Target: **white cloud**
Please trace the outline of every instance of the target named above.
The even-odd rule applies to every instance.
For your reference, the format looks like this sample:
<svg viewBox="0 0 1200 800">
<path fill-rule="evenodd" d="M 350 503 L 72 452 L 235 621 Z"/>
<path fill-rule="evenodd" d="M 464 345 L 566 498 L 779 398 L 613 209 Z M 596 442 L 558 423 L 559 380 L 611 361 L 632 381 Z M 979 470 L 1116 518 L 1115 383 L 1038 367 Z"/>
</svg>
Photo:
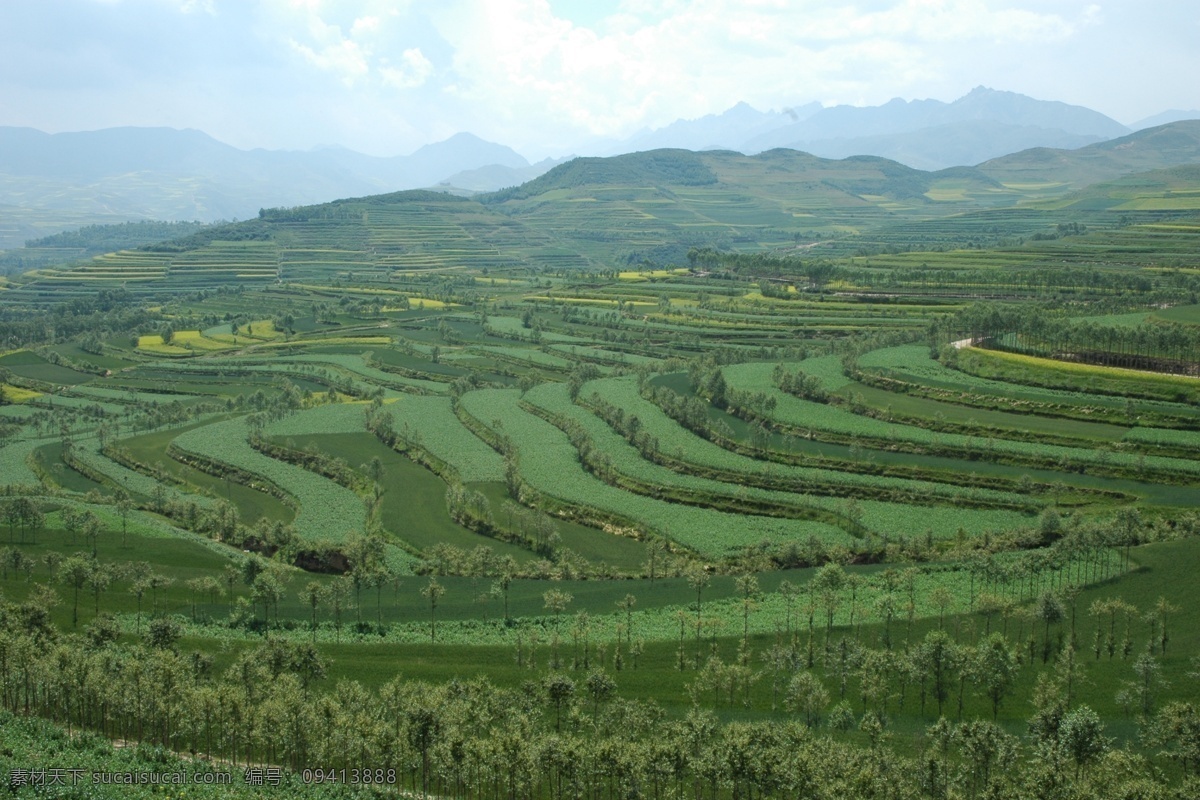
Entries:
<svg viewBox="0 0 1200 800">
<path fill-rule="evenodd" d="M 308 38 L 313 42 L 312 46 L 289 37 L 289 44 L 311 64 L 319 69 L 330 72 L 338 76 L 345 85 L 352 86 L 370 71 L 368 50 L 351 38 L 345 37 L 338 26 L 325 23 L 320 17 L 314 14 L 308 20 Z"/>
<path fill-rule="evenodd" d="M 424 55 L 419 48 L 413 48 L 404 51 L 401 55 L 401 66 L 395 67 L 390 65 L 385 58 L 378 70 L 384 84 L 399 89 L 410 89 L 418 87 L 424 84 L 434 72 L 434 65 Z"/>
<path fill-rule="evenodd" d="M 319 0 L 265 0 L 264 4 L 272 23 L 281 33 L 290 49 L 301 56 L 310 66 L 335 76 L 348 88 L 356 90 L 381 88 L 411 89 L 424 85 L 434 72 L 434 66 L 417 42 L 404 40 L 407 4 L 380 0 L 359 0 L 355 2 L 323 2 Z"/>
<path fill-rule="evenodd" d="M 976 0 L 901 0 L 880 11 L 864 12 L 854 7 L 817 7 L 793 16 L 803 37 L 818 40 L 844 40 L 864 37 L 907 38 L 923 42 L 987 40 L 1012 42 L 1051 41 L 1070 35 L 1074 27 L 1059 15 L 1016 8 L 992 8 L 997 4 Z"/>
<path fill-rule="evenodd" d="M 215 8 L 212 0 L 180 0 L 179 7 L 183 13 L 188 14 L 195 12 L 202 12 L 211 15 L 215 14 Z"/>
<path fill-rule="evenodd" d="M 330 71 L 339 75 L 342 82 L 348 86 L 353 86 L 357 79 L 367 73 L 369 69 L 357 45 L 347 40 L 315 50 L 308 46 L 291 40 L 294 49 L 310 63 L 320 69 Z"/>
<path fill-rule="evenodd" d="M 378 30 L 380 26 L 380 18 L 373 16 L 364 16 L 355 20 L 351 28 L 351 37 L 357 38 L 370 35 Z"/>
<path fill-rule="evenodd" d="M 436 16 L 440 32 L 454 47 L 455 94 L 473 102 L 492 105 L 495 113 L 518 128 L 524 119 L 549 119 L 599 135 L 623 135 L 639 127 L 720 110 L 742 100 L 768 107 L 807 99 L 871 98 L 885 85 L 889 97 L 946 72 L 942 51 L 948 46 L 1043 43 L 1071 37 L 1076 27 L 1062 16 L 984 0 L 892 0 L 867 11 L 854 6 L 807 0 L 699 0 L 689 3 L 628 0 L 602 24 L 581 28 L 556 15 L 545 0 L 462 0 Z"/>
</svg>

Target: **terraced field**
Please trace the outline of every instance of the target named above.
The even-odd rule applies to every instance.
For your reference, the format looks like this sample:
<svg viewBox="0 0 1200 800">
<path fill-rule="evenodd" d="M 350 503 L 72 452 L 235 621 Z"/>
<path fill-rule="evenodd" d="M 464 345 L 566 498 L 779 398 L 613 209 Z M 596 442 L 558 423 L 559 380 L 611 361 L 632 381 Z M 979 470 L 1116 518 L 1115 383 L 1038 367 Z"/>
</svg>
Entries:
<svg viewBox="0 0 1200 800">
<path fill-rule="evenodd" d="M 661 408 L 637 393 L 635 381 L 625 378 L 594 381 L 585 385 L 581 393 L 585 403 L 591 399 L 623 411 L 627 417 L 636 415 L 640 429 L 656 440 L 659 452 L 686 465 L 708 468 L 731 473 L 741 481 L 752 482 L 765 471 L 771 479 L 789 481 L 798 487 L 829 486 L 835 493 L 848 492 L 854 486 L 879 488 L 924 499 L 926 503 L 942 502 L 953 504 L 955 499 L 965 500 L 969 492 L 975 500 L 1003 505 L 1019 505 L 1023 499 L 1008 493 L 970 492 L 950 483 L 939 486 L 923 481 L 917 484 L 902 480 L 894 480 L 781 464 L 769 463 L 722 447 L 684 428 L 666 414 Z"/>
<path fill-rule="evenodd" d="M 846 439 L 870 440 L 880 447 L 891 445 L 975 454 L 975 458 L 1006 458 L 1017 464 L 1042 465 L 1056 462 L 1097 467 L 1107 464 L 1130 471 L 1153 468 L 1165 475 L 1176 474 L 1186 476 L 1189 481 L 1200 475 L 1200 465 L 1188 459 L 1135 455 L 1117 452 L 1099 452 L 1078 447 L 1008 440 L 997 436 L 990 429 L 977 435 L 942 433 L 917 426 L 894 423 L 855 413 L 850 410 L 802 399 L 785 393 L 776 387 L 771 378 L 772 364 L 746 364 L 727 368 L 725 372 L 731 387 L 741 391 L 763 394 L 777 403 L 767 416 L 773 421 L 795 432 L 819 437 L 825 435 Z"/>
<path fill-rule="evenodd" d="M 910 346 L 881 349 L 864 355 L 857 362 L 859 368 L 926 388 L 941 398 L 966 405 L 997 403 L 1016 410 L 1028 408 L 1033 412 L 1053 416 L 1060 413 L 1082 419 L 1106 419 L 1134 425 L 1140 417 L 1176 421 L 1182 425 L 1192 424 L 1193 420 L 1200 421 L 1200 412 L 1192 405 L 1122 397 L 1020 384 L 985 378 L 960 369 L 953 369 L 930 357 L 928 347 Z"/>
<path fill-rule="evenodd" d="M 744 514 L 769 517 L 775 514 L 813 515 L 836 525 L 853 536 L 886 538 L 900 531 L 919 531 L 941 538 L 952 537 L 961 527 L 997 532 L 1028 524 L 1028 517 L 1019 513 L 969 510 L 960 506 L 973 505 L 1035 509 L 1017 495 L 977 489 L 961 490 L 943 486 L 941 508 L 936 503 L 939 489 L 929 484 L 842 474 L 832 471 L 770 465 L 723 450 L 682 430 L 664 415 L 633 402 L 628 392 L 605 392 L 605 381 L 585 385 L 601 402 L 626 401 L 621 407 L 641 421 L 641 432 L 658 440 L 657 445 L 666 454 L 676 453 L 675 464 L 684 468 L 674 470 L 646 461 L 639 451 L 597 419 L 570 404 L 564 387 L 539 387 L 528 394 L 528 403 L 581 426 L 589 434 L 590 446 L 603 453 L 605 464 L 657 494 L 676 488 L 693 502 L 708 505 L 722 502 L 739 505 Z M 687 471 L 689 464 L 719 471 L 724 480 L 712 480 Z M 796 488 L 790 492 L 758 488 L 755 483 L 788 484 Z M 903 498 L 907 503 L 881 502 L 871 499 L 882 495 Z M 751 533 L 740 542 L 743 548 L 756 540 Z M 846 498 L 856 498 L 852 507 Z M 633 383 L 623 381 L 627 390 Z"/>
<path fill-rule="evenodd" d="M 361 500 L 353 493 L 298 467 L 264 456 L 246 442 L 250 430 L 243 419 L 233 419 L 188 431 L 175 439 L 173 444 L 182 459 L 197 458 L 204 460 L 204 471 L 231 467 L 251 476 L 258 476 L 284 493 L 297 510 L 294 526 L 298 535 L 306 540 L 331 539 L 335 542 L 365 528 L 366 519 Z"/>
<path fill-rule="evenodd" d="M 1126 402 L 1113 397 L 1011 384 L 947 368 L 920 345 L 877 348 L 856 356 L 851 375 L 836 354 L 786 360 L 797 347 L 780 336 L 798 329 L 818 334 L 835 318 L 858 330 L 868 321 L 897 333 L 956 307 L 777 299 L 746 291 L 712 303 L 703 282 L 680 283 L 681 271 L 647 274 L 671 292 L 668 314 L 644 314 L 662 303 L 618 282 L 571 293 L 527 291 L 536 324 L 516 316 L 490 315 L 483 327 L 466 317 L 399 319 L 399 333 L 359 337 L 370 358 L 341 336 L 314 331 L 286 344 L 269 317 L 245 322 L 236 341 L 228 326 L 176 331 L 169 346 L 150 333 L 137 339 L 142 356 L 188 356 L 126 369 L 102 384 L 31 354 L 5 357 L 15 368 L 37 376 L 86 381 L 72 394 L 27 402 L 119 419 L 135 404 L 198 403 L 229 396 L 250 410 L 283 387 L 359 402 L 324 405 L 267 421 L 264 432 L 278 442 L 299 437 L 313 447 L 321 435 L 365 435 L 371 396 L 403 446 L 441 470 L 442 479 L 482 486 L 493 500 L 515 466 L 529 504 L 562 516 L 664 538 L 701 557 L 729 559 L 765 542 L 777 547 L 815 537 L 853 550 L 865 542 L 928 536 L 945 541 L 964 531 L 997 535 L 1033 526 L 1037 514 L 1055 505 L 1099 511 L 1130 501 L 1129 483 L 1162 481 L 1176 485 L 1139 496 L 1187 496 L 1198 467 L 1179 453 L 1192 442 L 1144 422 L 1188 424 L 1195 410 L 1184 404 L 1139 400 L 1135 425 Z M 301 538 L 338 537 L 330 528 L 366 529 L 364 499 L 320 476 L 250 449 L 245 421 L 193 428 L 173 443 L 176 450 L 253 475 L 301 511 L 292 522 Z M 769 411 L 746 402 L 737 410 L 766 425 L 765 436 L 710 405 L 706 417 L 727 426 L 726 435 L 684 426 L 637 386 L 695 354 L 696 336 L 752 359 L 721 370 L 733 394 L 771 403 Z M 784 357 L 783 371 L 810 376 L 829 400 L 817 403 L 780 390 L 774 358 Z M 511 381 L 523 373 L 542 384 L 529 391 L 451 387 L 451 381 Z M 614 300 L 613 311 L 573 308 L 583 296 Z M 612 419 L 613 408 L 637 420 L 643 443 Z M 120 479 L 144 497 L 150 485 L 126 472 Z M 82 457 L 103 473 L 103 456 L 94 448 Z M 595 379 L 615 370 L 636 370 L 642 375 Z M 571 439 L 577 430 L 586 434 L 586 447 Z M 144 394 L 148 388 L 169 389 L 175 394 Z M 366 287 L 347 297 L 371 298 Z M 280 354 L 263 349 L 288 344 Z M 489 343 L 495 333 L 509 344 Z"/>
<path fill-rule="evenodd" d="M 852 181 L 820 160 L 781 155 L 770 180 L 731 154 L 711 154 L 658 187 L 579 181 L 469 201 L 423 192 L 267 212 L 242 227 L 22 277 L 3 293 L 32 320 L 55 319 L 54 340 L 13 325 L 0 364 L 1 526 L 25 578 L 0 577 L 6 597 L 25 598 L 59 553 L 115 563 L 109 584 L 58 584 L 57 625 L 87 624 L 108 608 L 122 637 L 140 638 L 146 617 L 175 619 L 185 648 L 209 654 L 223 671 L 264 639 L 337 655 L 331 676 L 386 683 L 400 667 L 417 675 L 488 674 L 541 699 L 546 672 L 583 675 L 610 667 L 630 691 L 684 714 L 715 695 L 730 718 L 780 715 L 792 677 L 805 674 L 845 691 L 849 710 L 877 706 L 890 736 L 919 735 L 934 719 L 918 706 L 934 643 L 974 659 L 996 632 L 1016 675 L 1004 708 L 991 706 L 956 665 L 967 712 L 1023 732 L 1038 676 L 1087 661 L 1078 690 L 1135 742 L 1138 712 L 1115 700 L 1144 651 L 1174 684 L 1188 685 L 1194 627 L 1153 589 L 1200 530 L 1199 378 L 1136 373 L 1000 352 L 968 324 L 1026 302 L 1048 320 L 1108 331 L 1195 326 L 1199 278 L 1151 264 L 1151 250 L 1188 268 L 1192 221 L 1140 206 L 1126 222 L 1065 219 L 1052 205 L 954 212 L 985 191 L 964 176 L 924 179 L 907 194 L 879 192 L 879 164 L 862 161 Z M 127 287 L 107 311 L 81 301 L 92 283 Z M 599 693 L 575 711 L 578 725 L 607 724 Z M 164 576 L 146 611 L 141 559 Z M 821 184 L 800 200 L 785 186 L 800 174 Z M 77 311 L 45 311 L 54 283 Z M 186 295 L 150 298 L 155 284 Z"/>
<path fill-rule="evenodd" d="M 847 543 L 849 537 L 832 525 L 813 521 L 778 519 L 752 520 L 742 516 L 669 503 L 611 487 L 584 471 L 566 434 L 554 426 L 521 408 L 518 393 L 512 390 L 484 390 L 466 395 L 461 400 L 463 410 L 475 423 L 483 426 L 494 436 L 508 438 L 516 450 L 522 477 L 535 492 L 581 510 L 594 512 L 598 520 L 607 520 L 636 534 L 651 533 L 666 537 L 683 547 L 711 558 L 720 558 L 734 549 L 765 540 L 774 542 L 801 541 L 812 535 L 833 542 Z"/>
</svg>

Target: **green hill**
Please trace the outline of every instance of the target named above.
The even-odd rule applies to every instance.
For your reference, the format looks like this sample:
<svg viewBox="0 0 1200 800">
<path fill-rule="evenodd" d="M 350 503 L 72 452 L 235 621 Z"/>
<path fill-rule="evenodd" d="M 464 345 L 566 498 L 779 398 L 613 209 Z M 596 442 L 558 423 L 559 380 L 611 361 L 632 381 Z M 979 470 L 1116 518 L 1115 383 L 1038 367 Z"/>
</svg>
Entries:
<svg viewBox="0 0 1200 800">
<path fill-rule="evenodd" d="M 667 149 L 621 155 L 608 158 L 588 157 L 573 159 L 524 184 L 484 196 L 482 200 L 487 203 L 493 203 L 530 198 L 558 189 L 569 189 L 586 186 L 635 183 L 639 184 L 693 186 L 716 184 L 718 179 L 705 163 L 701 154 L 685 150 Z"/>
<path fill-rule="evenodd" d="M 980 171 L 1007 185 L 1047 184 L 1067 189 L 1080 189 L 1096 183 L 1115 180 L 1123 175 L 1200 162 L 1200 121 L 1188 120 L 1143 130 L 1127 136 L 1073 150 L 1035 148 L 988 161 L 978 166 Z"/>
<path fill-rule="evenodd" d="M 143 291 L 211 288 L 229 283 L 300 282 L 340 276 L 385 282 L 411 273 L 518 266 L 563 269 L 610 269 L 631 263 L 681 261 L 690 247 L 703 246 L 753 252 L 854 234 L 904 220 L 930 219 L 983 206 L 1014 203 L 1022 195 L 1004 190 L 984 174 L 966 168 L 928 174 L 875 156 L 832 161 L 794 151 L 777 150 L 750 157 L 734 153 L 661 150 L 609 158 L 575 159 L 518 188 L 472 199 L 429 191 L 407 191 L 293 208 L 264 209 L 255 220 L 208 228 L 181 239 L 102 255 L 83 263 L 25 273 L 5 295 L 11 301 L 48 302 L 110 284 Z"/>
<path fill-rule="evenodd" d="M 9 302 L 45 303 L 115 285 L 143 293 L 211 288 L 229 284 L 300 283 L 337 278 L 393 284 L 456 271 L 515 267 L 608 271 L 632 265 L 682 263 L 692 247 L 747 253 L 786 252 L 827 256 L 975 246 L 1031 236 L 1084 213 L 1087 225 L 1102 224 L 1110 209 L 1146 217 L 1196 207 L 1199 176 L 1194 166 L 1128 177 L 1063 199 L 1063 190 L 1086 175 L 1119 173 L 1136 164 L 1185 160 L 1200 153 L 1200 123 L 1176 123 L 1081 151 L 1030 151 L 1005 163 L 926 173 L 880 157 L 860 156 L 836 161 L 782 148 L 751 156 L 725 151 L 658 150 L 607 158 L 574 159 L 519 187 L 473 198 L 422 190 L 346 199 L 310 206 L 264 209 L 255 220 L 206 228 L 185 238 L 100 255 L 83 262 L 35 270 L 14 279 L 4 295 Z M 1048 163 L 1031 172 L 1040 157 Z"/>
<path fill-rule="evenodd" d="M 833 161 L 797 151 L 780 149 L 751 156 L 725 151 L 694 152 L 666 150 L 565 164 L 518 189 L 482 197 L 482 203 L 574 245 L 589 259 L 624 263 L 681 261 L 689 247 L 704 246 L 747 252 L 785 248 L 861 233 L 899 222 L 932 219 L 984 207 L 1013 204 L 1024 196 L 1004 189 L 987 176 L 969 168 L 932 172 L 918 171 L 886 159 L 862 156 Z"/>
<path fill-rule="evenodd" d="M 1072 194 L 1053 204 L 1053 208 L 1119 212 L 1162 211 L 1192 212 L 1200 211 L 1200 164 L 1189 164 L 1170 168 L 1130 174 L 1111 181 L 1095 184 Z"/>
</svg>

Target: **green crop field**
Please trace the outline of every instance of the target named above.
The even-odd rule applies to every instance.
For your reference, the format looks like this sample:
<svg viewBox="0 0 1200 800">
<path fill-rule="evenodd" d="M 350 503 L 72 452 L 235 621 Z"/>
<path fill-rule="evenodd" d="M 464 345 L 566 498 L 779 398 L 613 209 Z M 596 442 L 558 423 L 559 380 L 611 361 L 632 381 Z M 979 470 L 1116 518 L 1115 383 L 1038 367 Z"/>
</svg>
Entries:
<svg viewBox="0 0 1200 800">
<path fill-rule="evenodd" d="M 161 244 L 43 265 L 3 284 L 0 413 L 0 769 L 17 769 L 38 737 L 96 764 L 174 763 L 279 767 L 293 782 L 305 764 L 382 764 L 410 794 L 464 797 L 792 797 L 775 777 L 737 772 L 744 748 L 814 779 L 813 797 L 1027 797 L 1034 761 L 1057 764 L 1056 797 L 1191 798 L 1200 620 L 1192 612 L 1200 547 L 1200 375 L 1195 374 L 1196 217 L 1187 169 L 1083 189 L 1075 172 L 1059 181 L 999 181 L 980 170 L 926 174 L 874 158 L 833 162 L 798 153 L 671 152 L 573 161 L 521 187 L 471 198 L 416 191 L 282 210 Z M 864 790 L 863 771 L 885 761 L 895 792 Z M 613 779 L 607 793 L 581 789 L 583 768 Z"/>
<path fill-rule="evenodd" d="M 186 456 L 198 456 L 220 471 L 228 466 L 262 478 L 265 483 L 281 491 L 297 508 L 295 523 L 297 534 L 303 538 L 331 537 L 336 540 L 365 527 L 362 504 L 354 494 L 304 470 L 262 455 L 246 442 L 247 430 L 244 420 L 235 419 L 187 431 L 173 440 L 172 445 Z"/>
</svg>

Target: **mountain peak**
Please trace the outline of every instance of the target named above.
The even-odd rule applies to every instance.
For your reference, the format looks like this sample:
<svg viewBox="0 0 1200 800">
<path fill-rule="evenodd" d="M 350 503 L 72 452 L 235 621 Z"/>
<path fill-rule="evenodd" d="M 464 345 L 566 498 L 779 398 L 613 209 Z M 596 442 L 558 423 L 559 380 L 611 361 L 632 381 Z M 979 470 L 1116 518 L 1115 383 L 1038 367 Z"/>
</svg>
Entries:
<svg viewBox="0 0 1200 800">
<path fill-rule="evenodd" d="M 491 143 L 468 131 L 460 131 L 442 141 L 445 143 L 480 143 L 489 144 Z"/>
<path fill-rule="evenodd" d="M 530 164 L 526 159 L 507 146 L 487 141 L 469 132 L 459 132 L 444 140 L 422 146 L 408 158 L 430 161 L 446 161 L 444 166 L 450 167 L 455 163 L 469 164 L 471 168 L 492 164 L 497 164 L 508 167 L 525 167 Z M 458 170 L 451 169 L 439 177 L 444 177 Z"/>
</svg>

